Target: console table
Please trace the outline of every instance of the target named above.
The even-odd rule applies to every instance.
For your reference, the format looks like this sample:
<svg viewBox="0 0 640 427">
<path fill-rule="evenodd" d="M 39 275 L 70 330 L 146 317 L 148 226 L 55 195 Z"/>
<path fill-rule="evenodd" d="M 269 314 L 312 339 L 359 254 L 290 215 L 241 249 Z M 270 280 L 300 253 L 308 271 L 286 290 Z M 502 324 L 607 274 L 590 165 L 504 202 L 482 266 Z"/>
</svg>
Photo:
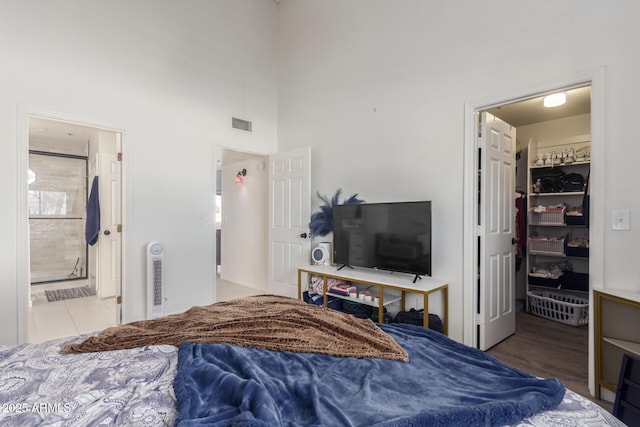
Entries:
<svg viewBox="0 0 640 427">
<path fill-rule="evenodd" d="M 626 353 L 640 358 L 640 330 L 637 326 L 640 322 L 640 293 L 634 292 L 598 289 L 594 289 L 593 293 L 594 309 L 594 340 L 596 387 L 596 398 L 614 401 L 623 353 Z"/>
<path fill-rule="evenodd" d="M 324 301 L 323 306 L 327 308 L 328 296 L 328 279 L 332 278 L 354 283 L 378 287 L 379 302 L 375 303 L 347 296 L 337 295 L 332 293 L 329 295 L 347 300 L 376 307 L 378 307 L 378 321 L 382 322 L 384 318 L 384 306 L 396 301 L 401 300 L 401 310 L 406 311 L 405 298 L 407 293 L 415 293 L 423 295 L 424 305 L 424 327 L 428 327 L 429 295 L 436 292 L 442 292 L 443 298 L 443 322 L 444 334 L 448 336 L 448 284 L 440 280 L 425 276 L 412 283 L 413 275 L 384 271 L 368 270 L 355 268 L 351 269 L 345 268 L 339 271 L 336 266 L 328 265 L 312 265 L 298 268 L 298 299 L 302 299 L 302 280 L 303 274 L 308 274 L 307 279 L 311 276 L 319 276 L 324 278 Z M 385 289 L 394 289 L 400 292 L 400 297 L 386 302 L 383 294 Z"/>
</svg>

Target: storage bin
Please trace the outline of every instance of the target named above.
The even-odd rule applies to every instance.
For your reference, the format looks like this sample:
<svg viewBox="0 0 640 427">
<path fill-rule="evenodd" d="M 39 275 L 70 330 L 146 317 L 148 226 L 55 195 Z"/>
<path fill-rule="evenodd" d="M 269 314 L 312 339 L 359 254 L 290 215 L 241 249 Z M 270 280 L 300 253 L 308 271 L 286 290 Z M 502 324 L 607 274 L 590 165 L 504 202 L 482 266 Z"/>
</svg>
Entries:
<svg viewBox="0 0 640 427">
<path fill-rule="evenodd" d="M 311 294 L 310 295 L 308 291 L 304 291 L 302 295 L 304 301 L 310 304 L 321 306 L 323 306 L 324 302 L 324 297 L 319 294 Z M 328 296 L 327 307 L 338 311 L 342 311 L 343 300 L 337 297 Z"/>
<path fill-rule="evenodd" d="M 570 290 L 583 291 L 589 291 L 589 273 L 566 272 L 559 278 L 560 284 L 562 289 Z"/>
<path fill-rule="evenodd" d="M 588 298 L 584 298 L 564 293 L 549 291 L 534 290 L 528 292 L 529 304 L 529 309 L 532 314 L 552 320 L 574 326 L 584 326 L 588 325 L 588 310 L 589 304 Z"/>
<path fill-rule="evenodd" d="M 529 225 L 565 225 L 565 209 L 563 208 L 562 210 L 554 211 L 547 211 L 541 212 L 529 211 Z"/>
<path fill-rule="evenodd" d="M 559 288 L 561 283 L 560 284 L 560 279 L 547 278 L 529 275 L 528 276 L 528 281 L 529 285 L 541 286 L 553 288 Z"/>
<path fill-rule="evenodd" d="M 365 319 L 370 317 L 373 311 L 373 307 L 355 302 L 347 300 L 343 301 L 342 310 L 345 313 L 350 314 L 356 317 L 361 318 L 365 318 Z"/>
<path fill-rule="evenodd" d="M 575 247 L 567 246 L 566 249 L 566 256 L 583 257 L 589 257 L 589 248 L 581 247 Z"/>
<path fill-rule="evenodd" d="M 543 238 L 538 237 L 534 238 L 528 238 L 528 250 L 532 253 L 546 254 L 553 255 L 563 256 L 565 254 L 564 250 L 565 242 L 565 238 Z"/>
<path fill-rule="evenodd" d="M 565 217 L 565 221 L 566 225 L 585 225 L 586 223 L 584 215 L 578 215 L 580 216 L 572 215 L 566 215 Z"/>
</svg>

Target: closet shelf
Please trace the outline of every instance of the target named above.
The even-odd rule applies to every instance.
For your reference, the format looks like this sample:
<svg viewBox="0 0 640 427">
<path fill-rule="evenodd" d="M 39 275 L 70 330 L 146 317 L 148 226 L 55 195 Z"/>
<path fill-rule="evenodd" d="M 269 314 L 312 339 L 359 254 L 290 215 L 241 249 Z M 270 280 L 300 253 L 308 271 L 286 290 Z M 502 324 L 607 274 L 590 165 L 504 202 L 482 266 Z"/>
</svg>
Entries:
<svg viewBox="0 0 640 427">
<path fill-rule="evenodd" d="M 532 196 L 530 197 L 537 197 L 558 196 L 563 197 L 566 196 L 583 196 L 585 192 L 559 192 L 539 193 L 533 192 L 529 194 Z"/>
<path fill-rule="evenodd" d="M 341 299 L 375 307 L 378 307 L 378 303 L 373 301 L 366 301 L 358 298 L 331 293 L 330 291 L 326 293 L 332 297 L 336 297 Z M 383 306 L 387 306 L 396 302 L 401 301 L 401 297 L 396 297 L 394 298 L 384 298 Z"/>
<path fill-rule="evenodd" d="M 532 165 L 531 164 L 530 169 L 545 169 L 564 168 L 573 166 L 578 165 L 589 165 L 591 161 L 580 161 L 578 162 L 569 163 L 565 163 L 554 165 Z"/>
</svg>

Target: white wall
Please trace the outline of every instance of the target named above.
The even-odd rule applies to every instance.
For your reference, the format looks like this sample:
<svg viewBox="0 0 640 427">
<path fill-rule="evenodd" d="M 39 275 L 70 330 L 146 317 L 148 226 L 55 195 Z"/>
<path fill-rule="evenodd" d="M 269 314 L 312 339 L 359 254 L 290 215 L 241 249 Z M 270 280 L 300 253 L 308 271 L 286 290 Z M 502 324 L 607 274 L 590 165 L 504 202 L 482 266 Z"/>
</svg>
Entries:
<svg viewBox="0 0 640 427">
<path fill-rule="evenodd" d="M 125 228 L 125 279 L 124 306 L 125 322 L 144 318 L 145 244 L 151 240 L 161 240 L 166 246 L 166 281 L 169 312 L 179 312 L 193 305 L 211 303 L 215 281 L 214 239 L 214 146 L 221 145 L 257 152 L 274 152 L 276 148 L 277 92 L 277 3 L 264 0 L 176 1 L 126 0 L 104 1 L 59 0 L 47 1 L 0 2 L 0 50 L 3 54 L 0 70 L 0 137 L 3 150 L 0 163 L 2 205 L 0 220 L 8 229 L 0 243 L 0 344 L 18 343 L 18 289 L 26 283 L 17 283 L 19 260 L 16 254 L 18 216 L 18 160 L 21 154 L 17 128 L 19 104 L 103 122 L 124 132 Z M 244 135 L 230 128 L 232 114 L 252 120 L 254 133 Z"/>
<path fill-rule="evenodd" d="M 267 232 L 268 192 L 269 188 L 267 160 L 264 156 L 255 156 L 251 155 L 245 160 L 223 164 L 222 171 L 222 237 L 221 254 L 222 268 L 220 278 L 242 285 L 267 292 Z M 242 185 L 235 184 L 235 176 L 241 169 L 246 169 L 247 174 Z"/>
<path fill-rule="evenodd" d="M 580 115 L 521 126 L 517 128 L 517 138 L 521 148 L 526 151 L 528 142 L 531 137 L 538 141 L 551 140 L 580 135 L 586 135 L 590 134 L 590 113 Z"/>
<path fill-rule="evenodd" d="M 527 3 L 498 0 L 487 2 L 464 1 L 376 0 L 299 0 L 280 3 L 279 149 L 307 145 L 313 146 L 312 187 L 325 195 L 343 187 L 345 194 L 358 193 L 368 201 L 427 199 L 433 200 L 433 275 L 450 283 L 450 335 L 455 339 L 462 339 L 462 289 L 464 109 L 465 103 L 514 91 L 519 94 L 528 87 L 602 66 L 606 67 L 606 149 L 604 183 L 604 246 L 605 286 L 640 290 L 640 277 L 632 266 L 640 235 L 640 224 L 635 218 L 640 209 L 640 199 L 635 197 L 640 170 L 637 166 L 640 155 L 637 99 L 640 89 L 637 73 L 640 60 L 634 53 L 635 40 L 640 38 L 640 3 L 628 0 L 613 3 L 591 0 Z M 609 225 L 611 209 L 630 208 L 632 231 L 614 232 Z M 319 205 L 315 199 L 312 211 Z"/>
</svg>

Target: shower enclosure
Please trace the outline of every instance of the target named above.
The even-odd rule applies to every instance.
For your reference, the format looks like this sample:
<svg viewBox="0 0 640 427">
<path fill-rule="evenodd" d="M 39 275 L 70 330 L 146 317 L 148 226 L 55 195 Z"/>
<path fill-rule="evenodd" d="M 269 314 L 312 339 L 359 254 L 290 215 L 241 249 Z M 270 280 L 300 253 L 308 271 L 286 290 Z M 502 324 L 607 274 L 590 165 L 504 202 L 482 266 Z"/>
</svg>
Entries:
<svg viewBox="0 0 640 427">
<path fill-rule="evenodd" d="M 86 156 L 45 152 L 29 150 L 29 186 L 28 193 L 30 236 L 30 260 L 31 284 L 86 279 L 88 247 L 85 240 L 85 228 L 88 185 L 88 164 Z"/>
</svg>

